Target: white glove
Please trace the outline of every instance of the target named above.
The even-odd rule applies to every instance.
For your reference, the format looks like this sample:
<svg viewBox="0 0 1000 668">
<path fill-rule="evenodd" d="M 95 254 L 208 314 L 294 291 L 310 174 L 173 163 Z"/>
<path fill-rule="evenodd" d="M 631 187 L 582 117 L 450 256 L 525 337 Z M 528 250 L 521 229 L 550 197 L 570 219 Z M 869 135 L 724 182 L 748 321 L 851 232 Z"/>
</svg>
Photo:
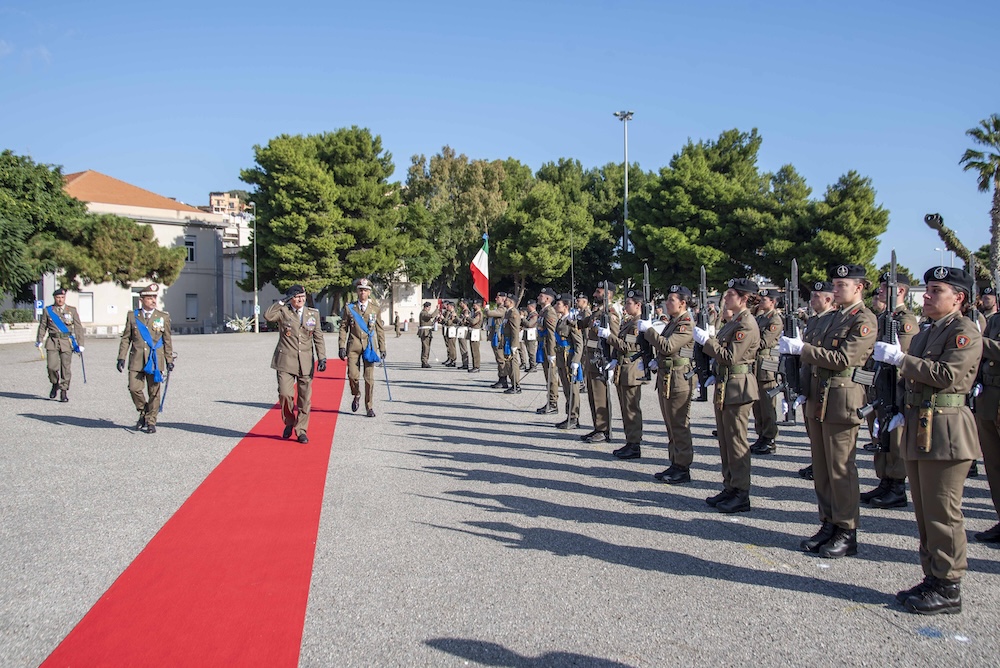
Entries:
<svg viewBox="0 0 1000 668">
<path fill-rule="evenodd" d="M 554 365 L 556 360 L 555 356 L 549 356 L 548 359 L 548 361 L 550 365 Z"/>
<path fill-rule="evenodd" d="M 707 331 L 696 326 L 693 330 L 693 337 L 696 343 L 703 345 L 707 342 L 710 337 Z"/>
<path fill-rule="evenodd" d="M 618 363 L 617 359 L 613 359 L 606 365 L 605 370 L 606 371 L 612 371 L 617 367 Z"/>
<path fill-rule="evenodd" d="M 652 320 L 638 320 L 636 328 L 639 333 L 643 333 L 652 326 Z"/>
<path fill-rule="evenodd" d="M 800 395 L 798 396 L 797 396 L 794 402 L 794 407 L 799 407 L 805 404 L 806 402 L 806 397 L 801 395 Z"/>
<path fill-rule="evenodd" d="M 875 345 L 873 354 L 875 361 L 891 364 L 897 367 L 901 365 L 905 355 L 898 344 L 891 344 L 879 341 Z"/>
<path fill-rule="evenodd" d="M 890 421 L 888 427 L 888 431 L 891 432 L 904 424 L 904 415 L 901 413 L 897 413 Z"/>
<path fill-rule="evenodd" d="M 41 342 L 36 342 L 36 347 L 38 348 L 42 347 L 43 343 Z"/>
<path fill-rule="evenodd" d="M 983 390 L 983 385 L 980 383 L 976 383 L 972 389 L 971 393 L 972 399 L 977 398 L 981 394 Z"/>
<path fill-rule="evenodd" d="M 662 320 L 654 321 L 651 327 L 657 334 L 662 334 L 662 333 L 666 326 L 667 322 Z"/>
<path fill-rule="evenodd" d="M 608 338 L 610 334 L 610 329 L 598 326 L 597 329 L 599 338 L 604 339 Z"/>
<path fill-rule="evenodd" d="M 711 375 L 705 382 L 705 386 L 706 388 L 716 383 L 716 379 L 714 375 Z"/>
<path fill-rule="evenodd" d="M 648 368 L 652 371 L 656 371 L 658 368 L 658 363 L 656 359 L 653 359 L 650 364 Z"/>
<path fill-rule="evenodd" d="M 640 359 L 637 364 L 637 367 L 640 372 L 645 373 L 646 369 L 644 363 L 642 359 Z"/>
<path fill-rule="evenodd" d="M 779 337 L 779 343 L 778 348 L 779 354 L 798 355 L 800 354 L 804 345 L 803 341 L 798 337 L 792 338 L 784 336 Z"/>
<path fill-rule="evenodd" d="M 788 403 L 783 396 L 782 398 L 781 396 L 781 414 L 784 415 L 788 415 Z"/>
<path fill-rule="evenodd" d="M 578 371 L 580 364 L 575 362 L 571 364 L 571 376 L 575 377 Z"/>
<path fill-rule="evenodd" d="M 717 333 L 716 329 L 714 325 L 710 324 L 708 327 L 708 332 L 711 336 L 715 336 Z"/>
<path fill-rule="evenodd" d="M 79 346 L 78 352 L 81 353 L 82 353 L 85 351 L 85 347 L 83 346 Z"/>
</svg>

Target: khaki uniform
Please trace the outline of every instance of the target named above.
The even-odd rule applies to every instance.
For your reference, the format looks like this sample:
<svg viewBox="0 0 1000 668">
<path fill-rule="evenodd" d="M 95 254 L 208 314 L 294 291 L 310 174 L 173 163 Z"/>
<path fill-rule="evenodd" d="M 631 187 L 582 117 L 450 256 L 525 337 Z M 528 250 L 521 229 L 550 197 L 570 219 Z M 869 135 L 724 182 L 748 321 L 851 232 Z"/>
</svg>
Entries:
<svg viewBox="0 0 1000 668">
<path fill-rule="evenodd" d="M 889 433 L 889 452 L 874 452 L 874 461 L 875 471 L 880 480 L 889 479 L 899 481 L 906 480 L 906 465 L 900 451 L 903 429 L 896 429 Z M 909 346 L 912 339 L 918 331 L 918 323 L 916 317 L 906 308 L 905 304 L 900 304 L 894 314 L 894 318 L 898 323 L 898 342 L 903 352 L 908 352 Z M 880 340 L 887 330 L 888 315 L 884 312 L 878 316 L 878 336 Z"/>
<path fill-rule="evenodd" d="M 509 377 L 514 388 L 519 388 L 520 377 L 518 344 L 520 339 L 521 325 L 521 318 L 520 311 L 516 308 L 508 308 L 503 319 L 500 337 L 500 349 L 504 355 L 505 367 L 505 375 Z"/>
<path fill-rule="evenodd" d="M 530 330 L 535 330 L 535 339 L 529 340 L 525 337 L 524 345 L 526 352 L 526 357 L 524 361 L 529 371 L 533 370 L 537 367 L 538 337 L 538 324 L 539 316 L 537 311 L 528 311 L 527 315 L 522 321 L 522 329 L 526 332 Z"/>
<path fill-rule="evenodd" d="M 576 321 L 571 321 L 567 316 L 558 320 L 555 331 L 557 347 L 556 358 L 556 366 L 563 389 L 566 405 L 567 418 L 573 421 L 579 422 L 580 404 L 580 385 L 572 371 L 572 364 L 581 365 L 584 347 L 582 334 L 576 325 Z"/>
<path fill-rule="evenodd" d="M 48 376 L 50 384 L 63 391 L 68 391 L 72 376 L 72 363 L 73 345 L 70 336 L 75 337 L 78 346 L 84 346 L 84 330 L 76 308 L 68 305 L 61 307 L 53 305 L 43 309 L 38 328 L 36 341 L 41 344 L 48 337 L 45 343 Z M 62 334 L 51 317 L 49 308 L 65 325 L 70 332 Z"/>
<path fill-rule="evenodd" d="M 613 381 L 617 386 L 626 444 L 640 444 L 642 439 L 641 389 L 644 372 L 639 370 L 640 357 L 632 358 L 640 351 L 639 336 L 637 329 L 638 317 L 623 321 L 617 335 L 612 331 L 607 340 L 617 361 Z"/>
<path fill-rule="evenodd" d="M 875 342 L 877 325 L 875 315 L 860 301 L 855 304 L 835 311 L 822 337 L 803 347 L 800 360 L 811 367 L 805 417 L 810 437 L 815 487 L 821 521 L 831 523 L 843 529 L 854 530 L 858 527 L 860 498 L 856 460 L 856 440 L 861 421 L 856 410 L 866 404 L 866 389 L 853 381 L 851 377 L 855 368 L 863 365 L 871 353 Z"/>
<path fill-rule="evenodd" d="M 463 332 L 456 340 L 462 363 L 460 368 L 469 369 L 469 351 L 468 344 L 469 336 L 467 332 Z M 468 327 L 469 316 L 470 312 L 464 309 L 455 318 L 456 327 Z"/>
<path fill-rule="evenodd" d="M 804 343 L 818 346 L 825 336 L 830 325 L 837 319 L 833 316 L 839 312 L 835 307 L 811 318 L 807 321 L 801 337 Z M 803 388 L 804 397 L 808 398 L 813 370 L 812 366 L 805 363 L 800 363 L 800 387 Z M 806 430 L 811 442 L 815 439 L 821 439 L 821 432 L 812 433 L 818 428 L 819 423 L 814 420 L 804 419 Z"/>
<path fill-rule="evenodd" d="M 311 385 L 316 361 L 326 358 L 325 343 L 322 331 L 319 310 L 303 306 L 301 318 L 290 305 L 276 302 L 265 311 L 264 317 L 266 321 L 276 324 L 279 334 L 271 365 L 277 372 L 279 401 L 284 425 L 294 427 L 296 435 L 304 434 L 308 431 L 311 403 Z"/>
<path fill-rule="evenodd" d="M 373 409 L 374 369 L 375 363 L 368 362 L 363 359 L 363 351 L 368 346 L 369 335 L 365 334 L 348 308 L 353 306 L 354 310 L 365 322 L 370 332 L 374 331 L 376 338 L 372 344 L 382 358 L 385 354 L 384 328 L 381 320 L 379 304 L 374 299 L 369 299 L 363 311 L 360 302 L 354 302 L 345 306 L 341 314 L 339 341 L 339 348 L 347 348 L 347 358 L 348 379 L 353 397 L 360 396 L 360 384 L 361 368 L 363 364 L 365 387 L 365 405 L 367 409 Z"/>
<path fill-rule="evenodd" d="M 759 348 L 760 330 L 748 309 L 744 309 L 721 327 L 715 338 L 710 338 L 703 346 L 704 352 L 715 360 L 715 379 L 714 401 L 721 458 L 723 483 L 726 491 L 750 491 L 751 465 L 747 433 L 752 403 L 758 399 L 758 387 L 754 372 L 754 365 Z"/>
<path fill-rule="evenodd" d="M 766 359 L 772 359 L 775 355 L 773 350 L 783 332 L 783 321 L 780 313 L 776 309 L 756 316 L 760 337 L 759 348 L 756 359 L 756 375 L 759 396 L 752 406 L 756 430 L 759 440 L 773 442 L 778 434 L 776 402 L 782 400 L 778 397 L 769 398 L 766 393 L 777 385 L 776 374 L 763 368 L 761 362 Z"/>
<path fill-rule="evenodd" d="M 422 310 L 418 317 L 418 337 L 421 342 L 421 364 L 425 365 L 429 364 L 429 360 L 433 335 L 433 329 L 438 315 L 437 311 Z"/>
<path fill-rule="evenodd" d="M 473 309 L 467 321 L 469 329 L 469 346 L 471 358 L 471 369 L 480 369 L 481 357 L 480 347 L 482 335 L 482 326 L 484 318 L 482 310 Z"/>
<path fill-rule="evenodd" d="M 644 332 L 645 339 L 652 345 L 656 355 L 657 371 L 656 387 L 658 400 L 667 431 L 669 441 L 668 450 L 671 464 L 689 468 L 693 460 L 693 447 L 690 426 L 690 407 L 695 381 L 694 374 L 685 380 L 685 375 L 690 371 L 693 354 L 693 323 L 689 312 L 685 311 L 670 319 L 660 334 L 651 327 Z"/>
<path fill-rule="evenodd" d="M 610 417 L 608 399 L 609 395 L 608 380 L 603 365 L 612 360 L 602 360 L 600 349 L 602 344 L 597 331 L 592 327 L 592 323 L 603 323 L 603 305 L 579 321 L 578 325 L 583 335 L 585 350 L 583 362 L 587 394 L 595 431 L 608 434 L 610 430 Z M 612 309 L 607 325 L 612 334 L 618 336 L 620 329 L 620 318 Z"/>
<path fill-rule="evenodd" d="M 902 453 L 906 462 L 920 541 L 919 552 L 924 575 L 952 581 L 959 580 L 967 570 L 966 537 L 961 506 L 966 477 L 972 462 L 981 455 L 974 417 L 966 404 L 966 396 L 972 389 L 983 353 L 982 337 L 975 322 L 956 312 L 931 324 L 914 336 L 899 371 L 905 391 L 905 429 Z"/>
<path fill-rule="evenodd" d="M 453 327 L 457 327 L 458 319 L 455 312 L 449 309 L 445 311 L 442 317 L 442 327 L 444 339 L 446 347 L 446 363 L 455 363 L 457 358 L 456 341 L 456 337 L 450 335 L 449 328 Z"/>
<path fill-rule="evenodd" d="M 975 400 L 975 418 L 984 462 L 995 510 L 1000 512 L 1000 317 L 991 317 L 982 338 L 983 348 L 980 380 L 983 387 L 982 392 Z"/>
<path fill-rule="evenodd" d="M 498 377 L 501 381 L 508 377 L 506 369 L 506 359 L 504 353 L 502 330 L 503 323 L 508 309 L 503 306 L 498 306 L 485 312 L 485 316 L 489 318 L 487 331 L 497 364 L 498 372 Z"/>
<path fill-rule="evenodd" d="M 552 305 L 547 305 L 539 314 L 539 338 L 538 345 L 542 346 L 543 352 L 543 371 L 547 384 L 547 406 L 554 408 L 558 406 L 559 394 L 559 377 L 557 371 L 550 360 L 554 360 L 556 349 L 554 330 L 559 317 Z"/>
<path fill-rule="evenodd" d="M 121 338 L 117 360 L 121 360 L 127 357 L 128 385 L 129 392 L 140 418 L 144 417 L 147 425 L 155 426 L 160 404 L 161 381 L 156 381 L 156 372 L 146 374 L 143 370 L 154 352 L 145 342 L 137 326 L 137 318 L 145 325 L 155 347 L 155 369 L 162 375 L 166 368 L 166 364 L 172 361 L 173 355 L 169 313 L 155 309 L 147 316 L 141 308 L 137 311 L 129 311 Z M 162 341 L 162 345 L 156 345 Z"/>
</svg>

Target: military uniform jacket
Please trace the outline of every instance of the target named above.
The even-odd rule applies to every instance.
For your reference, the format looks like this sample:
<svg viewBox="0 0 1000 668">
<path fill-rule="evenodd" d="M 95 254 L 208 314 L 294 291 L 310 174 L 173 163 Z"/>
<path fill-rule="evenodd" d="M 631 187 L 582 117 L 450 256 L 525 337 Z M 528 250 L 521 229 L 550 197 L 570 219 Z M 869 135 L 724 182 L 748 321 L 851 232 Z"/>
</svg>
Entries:
<svg viewBox="0 0 1000 668">
<path fill-rule="evenodd" d="M 422 339 L 427 338 L 432 338 L 434 324 L 438 314 L 437 311 L 426 311 L 422 310 L 419 315 L 418 320 L 418 337 Z"/>
<path fill-rule="evenodd" d="M 900 304 L 894 312 L 893 319 L 897 321 L 898 342 L 903 352 L 907 352 L 912 338 L 917 334 L 919 327 L 917 319 L 913 313 L 908 310 L 905 304 Z M 878 336 L 880 340 L 885 334 L 887 329 L 888 317 L 887 312 L 883 311 L 878 317 Z"/>
<path fill-rule="evenodd" d="M 811 376 L 807 395 L 806 414 L 819 420 L 839 424 L 860 424 L 861 420 L 855 411 L 867 403 L 865 387 L 854 382 L 851 377 L 855 368 L 862 366 L 871 354 L 876 338 L 876 317 L 861 301 L 851 306 L 835 311 L 822 336 L 817 336 L 813 343 L 804 345 L 801 354 L 801 362 L 811 366 Z"/>
<path fill-rule="evenodd" d="M 655 329 L 651 327 L 644 332 L 643 336 L 652 346 L 656 354 L 658 373 L 663 374 L 672 373 L 671 386 L 679 387 L 678 383 L 685 382 L 683 376 L 689 370 L 690 362 L 693 356 L 693 323 L 690 313 L 686 310 L 676 316 L 669 318 L 661 333 L 657 333 Z"/>
<path fill-rule="evenodd" d="M 518 349 L 520 341 L 521 327 L 521 315 L 519 309 L 515 308 L 509 308 L 504 315 L 502 325 L 501 335 L 499 344 L 502 349 L 505 345 L 505 341 L 509 343 L 512 355 Z"/>
<path fill-rule="evenodd" d="M 50 317 L 48 308 L 44 308 L 39 323 L 36 341 L 40 344 L 48 335 L 48 340 L 45 345 L 46 350 L 58 350 L 62 352 L 72 352 L 72 343 L 68 335 L 63 335 Z M 62 320 L 68 330 L 76 339 L 78 345 L 84 346 L 84 330 L 76 308 L 65 304 L 62 308 L 52 305 L 53 309 Z"/>
<path fill-rule="evenodd" d="M 983 387 L 983 392 L 975 401 L 977 415 L 983 418 L 1000 421 L 1000 318 L 992 317 L 988 321 L 987 327 L 982 336 L 983 351 L 981 363 L 980 377 Z"/>
<path fill-rule="evenodd" d="M 586 350 L 585 359 L 595 372 L 601 373 L 599 352 L 601 341 L 597 330 L 592 327 L 593 323 L 604 323 L 604 311 L 602 305 L 587 314 L 584 318 L 578 320 L 577 324 L 581 331 Z M 620 319 L 617 313 L 612 309 L 607 320 L 608 328 L 613 335 L 618 336 L 620 329 Z"/>
<path fill-rule="evenodd" d="M 528 312 L 522 320 L 522 328 L 537 328 L 538 326 L 539 315 L 537 311 L 533 312 Z"/>
<path fill-rule="evenodd" d="M 339 348 L 345 348 L 350 352 L 361 352 L 367 347 L 369 336 L 365 334 L 346 305 L 341 314 L 339 341 Z M 370 332 L 374 331 L 376 338 L 373 344 L 382 357 L 385 353 L 385 345 L 383 324 L 381 319 L 379 303 L 370 298 L 363 313 L 359 302 L 352 302 L 355 311 L 365 322 Z"/>
<path fill-rule="evenodd" d="M 903 458 L 907 460 L 971 460 L 980 457 L 978 433 L 972 413 L 965 402 L 965 397 L 972 389 L 983 353 L 983 340 L 975 322 L 957 312 L 922 329 L 910 343 L 909 351 L 899 368 L 901 384 L 905 389 L 905 417 Z M 923 453 L 920 449 L 922 438 L 925 445 L 929 430 L 929 451 Z M 933 408 L 921 410 L 929 399 L 933 404 Z M 926 428 L 922 424 L 924 418 L 930 418 Z"/>
<path fill-rule="evenodd" d="M 555 330 L 568 346 L 557 346 L 556 363 L 558 369 L 567 368 L 575 363 L 580 364 L 582 360 L 583 347 L 583 334 L 568 316 L 558 319 Z"/>
<path fill-rule="evenodd" d="M 129 311 L 122 335 L 117 359 L 125 359 L 128 354 L 128 370 L 133 371 L 142 371 L 151 354 L 136 325 L 136 311 Z M 151 339 L 154 344 L 161 339 L 164 344 L 157 351 L 157 366 L 162 373 L 165 369 L 165 365 L 172 359 L 173 354 L 169 313 L 160 310 L 154 309 L 147 319 L 143 314 L 141 308 L 138 315 L 149 331 Z"/>
<path fill-rule="evenodd" d="M 834 307 L 807 320 L 801 338 L 804 343 L 816 345 L 821 341 L 826 334 L 828 328 L 834 320 L 834 317 L 837 311 Z M 811 365 L 800 361 L 800 386 L 803 392 L 803 396 L 808 398 L 812 375 L 812 369 Z"/>
<path fill-rule="evenodd" d="M 639 317 L 626 319 L 622 324 L 618 333 L 611 332 L 607 339 L 618 362 L 616 370 L 616 383 L 620 386 L 631 387 L 641 385 L 644 374 L 639 368 L 640 357 L 633 358 L 640 350 L 639 338 L 643 335 L 638 333 L 637 326 Z"/>
<path fill-rule="evenodd" d="M 760 334 L 759 349 L 757 355 L 757 364 L 756 373 L 759 380 L 766 382 L 776 382 L 776 374 L 762 368 L 761 361 L 775 357 L 772 350 L 777 344 L 779 339 L 783 332 L 783 320 L 781 315 L 775 308 L 769 312 L 757 315 L 756 320 Z"/>
<path fill-rule="evenodd" d="M 748 309 L 743 309 L 740 313 L 724 324 L 714 338 L 710 338 L 703 346 L 704 352 L 715 360 L 716 366 L 715 402 L 717 406 L 741 405 L 755 401 L 759 398 L 758 386 L 754 374 L 754 366 L 759 348 L 760 332 L 756 322 Z"/>
<path fill-rule="evenodd" d="M 540 343 L 543 347 L 544 354 L 548 359 L 556 355 L 556 345 L 554 333 L 559 317 L 552 305 L 547 305 L 539 314 L 539 320 L 541 324 L 539 326 Z"/>
<path fill-rule="evenodd" d="M 497 307 L 486 311 L 485 315 L 489 320 L 487 330 L 487 335 L 490 339 L 491 343 L 494 347 L 502 347 L 503 344 L 501 332 L 502 328 L 502 323 L 508 309 L 506 307 L 498 306 Z"/>
<path fill-rule="evenodd" d="M 467 323 L 469 327 L 471 333 L 471 330 L 480 329 L 484 320 L 482 311 L 473 310 L 467 319 Z"/>
<path fill-rule="evenodd" d="M 326 355 L 319 311 L 313 308 L 303 307 L 302 321 L 290 304 L 275 302 L 264 313 L 265 320 L 276 324 L 278 331 L 278 339 L 271 363 L 272 369 L 296 375 L 312 376 L 314 365 L 314 347 L 318 359 L 325 359 Z"/>
</svg>

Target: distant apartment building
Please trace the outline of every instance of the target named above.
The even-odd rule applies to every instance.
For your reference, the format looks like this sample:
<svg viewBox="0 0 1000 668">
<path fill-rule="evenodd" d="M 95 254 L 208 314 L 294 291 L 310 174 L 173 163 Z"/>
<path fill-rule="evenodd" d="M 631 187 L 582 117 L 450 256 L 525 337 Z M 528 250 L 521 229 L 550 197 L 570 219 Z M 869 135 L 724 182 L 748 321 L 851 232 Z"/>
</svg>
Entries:
<svg viewBox="0 0 1000 668">
<path fill-rule="evenodd" d="M 209 205 L 201 209 L 215 214 L 234 215 L 239 215 L 245 212 L 246 206 L 241 202 L 237 196 L 224 192 L 211 192 L 209 195 Z"/>
</svg>

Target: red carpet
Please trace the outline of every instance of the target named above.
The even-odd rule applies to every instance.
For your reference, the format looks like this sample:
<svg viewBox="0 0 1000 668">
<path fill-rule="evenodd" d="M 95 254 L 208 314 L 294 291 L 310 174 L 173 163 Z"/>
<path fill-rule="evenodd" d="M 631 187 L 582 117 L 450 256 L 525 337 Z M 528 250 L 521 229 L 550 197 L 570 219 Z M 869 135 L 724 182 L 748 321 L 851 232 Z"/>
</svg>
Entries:
<svg viewBox="0 0 1000 668">
<path fill-rule="evenodd" d="M 42 665 L 47 666 L 297 666 L 300 649 L 326 475 L 337 414 L 344 388 L 345 362 L 330 360 L 331 369 L 314 380 L 308 444 L 279 440 L 283 426 L 279 409 L 273 408 L 201 484 Z M 165 421 L 159 439 L 169 438 L 169 423 Z"/>
</svg>

